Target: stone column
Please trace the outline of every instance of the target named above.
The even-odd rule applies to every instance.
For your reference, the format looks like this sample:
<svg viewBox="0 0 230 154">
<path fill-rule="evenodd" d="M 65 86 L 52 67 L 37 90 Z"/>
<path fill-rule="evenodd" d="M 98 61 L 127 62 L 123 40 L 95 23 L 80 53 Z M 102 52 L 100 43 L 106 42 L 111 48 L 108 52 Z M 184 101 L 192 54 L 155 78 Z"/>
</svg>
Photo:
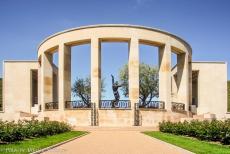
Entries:
<svg viewBox="0 0 230 154">
<path fill-rule="evenodd" d="M 91 102 L 96 104 L 96 108 L 100 107 L 99 106 L 101 94 L 101 51 L 100 42 L 98 38 L 92 38 L 91 41 Z"/>
<path fill-rule="evenodd" d="M 129 62 L 128 66 L 129 76 L 129 98 L 131 102 L 131 107 L 133 110 L 135 106 L 134 105 L 139 102 L 139 42 L 137 38 L 131 38 L 129 45 Z"/>
<path fill-rule="evenodd" d="M 41 103 L 43 107 L 43 111 L 45 108 L 45 103 L 52 102 L 53 100 L 53 68 L 52 66 L 53 62 L 53 57 L 51 53 L 46 53 L 46 52 L 42 54 L 41 65 Z"/>
<path fill-rule="evenodd" d="M 42 105 L 41 96 L 42 90 L 41 89 L 42 85 L 41 87 L 41 79 L 42 81 L 41 76 L 42 73 L 40 72 L 42 71 L 41 66 L 41 57 L 39 57 L 38 68 L 38 109 L 40 112 L 40 108 L 42 112 L 43 103 Z M 41 109 L 40 107 L 41 105 Z"/>
<path fill-rule="evenodd" d="M 177 99 L 179 103 L 184 103 L 185 105 L 185 110 L 187 111 L 189 107 L 189 71 L 188 58 L 188 54 L 184 53 L 182 53 L 177 55 L 177 84 L 178 86 Z"/>
<path fill-rule="evenodd" d="M 159 47 L 159 100 L 165 102 L 165 109 L 167 110 L 171 110 L 171 47 L 168 43 L 163 46 Z"/>
<path fill-rule="evenodd" d="M 192 105 L 192 56 L 190 55 L 188 55 L 188 69 L 189 73 L 188 71 L 189 75 L 189 93 L 188 91 L 189 95 L 189 103 L 188 101 L 189 105 Z"/>
<path fill-rule="evenodd" d="M 71 47 L 64 44 L 59 44 L 58 55 L 58 66 L 59 64 L 58 73 L 58 94 L 59 100 L 58 98 L 59 106 L 59 110 L 62 111 L 64 110 L 65 101 L 70 101 L 71 99 Z"/>
</svg>

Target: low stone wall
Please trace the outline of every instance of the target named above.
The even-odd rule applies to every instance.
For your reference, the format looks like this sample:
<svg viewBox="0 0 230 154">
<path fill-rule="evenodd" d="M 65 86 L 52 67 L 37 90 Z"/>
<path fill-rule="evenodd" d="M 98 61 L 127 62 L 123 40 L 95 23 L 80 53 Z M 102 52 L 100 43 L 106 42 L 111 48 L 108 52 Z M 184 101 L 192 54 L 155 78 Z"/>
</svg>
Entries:
<svg viewBox="0 0 230 154">
<path fill-rule="evenodd" d="M 98 112 L 98 116 L 99 126 L 105 126 L 122 127 L 133 126 L 134 122 L 134 111 L 130 109 L 124 110 L 123 108 L 122 110 L 116 109 L 99 109 Z"/>
<path fill-rule="evenodd" d="M 47 111 L 43 112 L 43 116 L 44 118 L 48 118 L 49 120 L 64 121 L 68 123 L 73 126 L 90 126 L 91 124 L 91 109 L 76 109 L 78 110 L 74 110 L 56 111 Z"/>
<path fill-rule="evenodd" d="M 54 110 L 40 112 L 37 118 L 36 116 L 35 119 L 42 120 L 46 119 L 47 120 L 63 121 L 68 123 L 73 126 L 91 126 L 91 109 L 78 109 L 74 110 L 66 110 L 62 111 Z M 97 112 L 97 116 L 98 124 L 99 126 L 108 127 L 129 127 L 134 126 L 134 110 L 128 109 L 98 109 Z M 170 111 L 155 109 L 140 109 L 139 112 L 139 120 L 140 126 L 147 127 L 157 127 L 159 124 L 159 122 L 166 121 L 179 122 L 181 119 L 190 117 L 185 113 L 179 113 Z M 23 119 L 29 120 L 32 119 L 32 116 L 23 116 L 19 114 L 14 114 L 14 116 L 1 116 L 1 112 L 0 115 L 0 119 L 3 120 L 9 120 L 9 121 Z"/>
<path fill-rule="evenodd" d="M 97 112 L 98 124 L 99 126 L 108 127 L 130 127 L 134 125 L 134 111 L 130 109 L 98 109 Z M 51 120 L 64 121 L 72 125 L 73 126 L 91 126 L 91 110 L 89 109 L 78 109 L 76 110 L 66 110 L 62 112 L 60 111 L 47 111 L 43 112 L 43 117 L 45 117 Z M 185 118 L 189 116 L 188 115 L 184 113 L 180 113 L 169 111 L 164 110 L 148 109 L 140 109 L 139 116 L 140 122 L 140 126 L 149 127 L 157 127 L 159 123 L 163 121 L 163 120 L 168 121 L 176 122 L 180 121 L 181 118 Z"/>
<path fill-rule="evenodd" d="M 188 117 L 187 114 L 179 113 L 170 111 L 162 110 L 146 109 L 140 109 L 140 125 L 143 126 L 147 126 L 156 127 L 160 124 L 158 123 L 164 121 L 169 121 L 176 122 L 180 121 L 180 118 L 183 118 Z"/>
<path fill-rule="evenodd" d="M 13 113 L 15 114 L 10 113 L 0 112 L 0 120 L 7 121 L 16 121 L 22 118 L 20 118 L 20 113 L 18 112 Z"/>
<path fill-rule="evenodd" d="M 72 125 L 77 126 L 90 126 L 91 124 L 91 110 L 89 109 L 84 109 L 80 110 L 66 110 L 65 113 L 65 121 Z"/>
</svg>

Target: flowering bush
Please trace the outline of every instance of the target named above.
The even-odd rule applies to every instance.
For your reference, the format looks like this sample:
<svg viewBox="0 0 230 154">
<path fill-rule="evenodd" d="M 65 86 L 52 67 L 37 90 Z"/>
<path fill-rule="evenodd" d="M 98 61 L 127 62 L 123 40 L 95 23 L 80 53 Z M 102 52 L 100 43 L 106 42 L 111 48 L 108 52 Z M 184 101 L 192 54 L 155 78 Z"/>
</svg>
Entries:
<svg viewBox="0 0 230 154">
<path fill-rule="evenodd" d="M 4 121 L 0 121 L 0 142 L 4 142 L 2 143 L 9 142 L 13 142 L 22 140 L 26 138 L 31 138 L 58 134 L 72 130 L 71 129 L 71 127 L 67 124 L 62 122 L 52 121 L 40 121 L 36 120 L 28 121 L 21 121 L 19 120 L 18 122 L 12 121 L 13 122 Z"/>
<path fill-rule="evenodd" d="M 230 120 L 222 121 L 215 120 L 209 121 L 200 121 L 194 120 L 190 122 L 188 122 L 186 121 L 182 123 L 182 122 L 173 123 L 171 122 L 165 122 L 165 121 L 159 124 L 159 128 L 161 132 L 170 133 L 178 135 L 184 135 L 193 137 L 197 138 L 201 140 L 215 141 L 219 141 L 223 144 L 230 144 Z"/>
</svg>

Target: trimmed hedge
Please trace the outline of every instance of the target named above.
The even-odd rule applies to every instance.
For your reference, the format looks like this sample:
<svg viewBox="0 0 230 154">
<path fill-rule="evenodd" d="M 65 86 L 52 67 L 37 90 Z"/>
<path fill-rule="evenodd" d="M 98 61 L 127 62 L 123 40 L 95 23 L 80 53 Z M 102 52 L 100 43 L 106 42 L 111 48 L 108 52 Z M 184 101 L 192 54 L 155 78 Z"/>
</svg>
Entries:
<svg viewBox="0 0 230 154">
<path fill-rule="evenodd" d="M 161 132 L 170 133 L 178 135 L 183 135 L 197 138 L 201 140 L 216 141 L 218 141 L 222 143 L 222 144 L 229 145 L 230 143 L 230 120 L 222 121 L 215 120 L 209 121 L 200 121 L 194 120 L 190 122 L 188 122 L 186 121 L 182 123 L 182 122 L 175 123 L 169 122 L 165 122 L 159 123 L 159 128 Z"/>
<path fill-rule="evenodd" d="M 9 142 L 13 142 L 23 140 L 27 138 L 31 138 L 45 136 L 58 134 L 66 132 L 71 130 L 71 127 L 67 124 L 62 122 L 52 121 L 40 121 L 36 120 L 28 121 L 21 121 L 19 120 L 18 122 L 12 121 L 13 122 L 4 121 L 0 121 L 0 142 L 4 143 Z"/>
</svg>

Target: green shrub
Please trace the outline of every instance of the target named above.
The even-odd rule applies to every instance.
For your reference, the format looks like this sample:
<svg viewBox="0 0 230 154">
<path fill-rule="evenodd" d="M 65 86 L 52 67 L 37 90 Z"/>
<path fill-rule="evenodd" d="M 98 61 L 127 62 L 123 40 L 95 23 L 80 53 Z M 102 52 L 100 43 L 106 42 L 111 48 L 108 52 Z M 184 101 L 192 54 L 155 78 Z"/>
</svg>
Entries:
<svg viewBox="0 0 230 154">
<path fill-rule="evenodd" d="M 220 136 L 221 136 L 221 141 L 224 145 L 225 144 L 229 145 L 230 143 L 230 119 L 229 119 L 224 122 Z"/>
<path fill-rule="evenodd" d="M 215 120 L 209 121 L 200 121 L 194 120 L 190 122 L 188 122 L 186 121 L 182 123 L 180 122 L 174 123 L 170 122 L 166 121 L 168 122 L 163 121 L 163 122 L 159 124 L 159 128 L 161 132 L 170 133 L 178 135 L 184 135 L 194 137 L 200 139 L 200 140 L 217 141 L 221 142 L 223 144 L 230 144 L 230 120 L 222 121 Z"/>
<path fill-rule="evenodd" d="M 65 132 L 70 131 L 71 129 L 71 127 L 67 124 L 63 122 L 51 121 L 40 121 L 36 120 L 28 121 L 20 121 L 20 119 L 17 123 L 14 121 L 10 122 L 6 121 L 0 121 L 0 142 L 13 142 L 22 140 L 26 138 L 40 137 L 43 136 L 59 134 Z"/>
</svg>

